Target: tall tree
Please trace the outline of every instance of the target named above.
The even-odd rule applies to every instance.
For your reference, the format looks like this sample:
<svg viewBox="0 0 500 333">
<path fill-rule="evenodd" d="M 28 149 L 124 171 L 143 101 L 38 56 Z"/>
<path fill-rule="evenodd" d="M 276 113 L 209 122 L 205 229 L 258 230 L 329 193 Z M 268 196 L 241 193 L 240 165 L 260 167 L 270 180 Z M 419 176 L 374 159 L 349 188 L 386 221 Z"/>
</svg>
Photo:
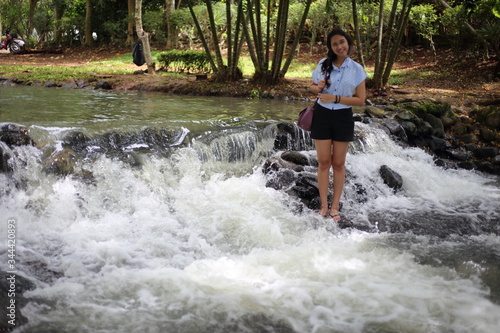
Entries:
<svg viewBox="0 0 500 333">
<path fill-rule="evenodd" d="M 165 0 L 165 13 L 167 25 L 167 37 L 166 48 L 169 49 L 175 49 L 177 46 L 177 40 L 178 42 L 176 27 L 172 20 L 172 15 L 175 10 L 175 0 Z"/>
<path fill-rule="evenodd" d="M 34 27 L 34 17 L 36 6 L 39 0 L 30 0 L 29 20 L 28 25 L 28 35 L 30 35 L 33 33 Z"/>
<path fill-rule="evenodd" d="M 404 31 L 407 25 L 410 12 L 413 2 L 413 0 L 394 0 L 393 4 L 386 28 L 384 28 L 384 14 L 383 10 L 384 0 L 380 0 L 378 39 L 376 47 L 376 56 L 374 74 L 373 78 L 375 89 L 381 89 L 386 86 L 399 49 L 400 47 Z"/>
<path fill-rule="evenodd" d="M 261 15 L 262 11 L 260 0 L 248 0 L 246 20 L 249 23 L 244 25 L 244 30 L 250 55 L 255 68 L 254 80 L 266 84 L 275 84 L 283 79 L 291 63 L 296 48 L 299 43 L 312 0 L 306 0 L 304 10 L 298 30 L 293 41 L 292 45 L 288 51 L 288 55 L 282 67 L 282 64 L 287 42 L 287 31 L 288 11 L 290 3 L 289 0 L 280 0 L 276 3 L 278 10 L 276 21 L 272 23 L 271 19 L 272 11 L 275 6 L 274 1 L 267 0 L 267 15 L 264 29 L 262 25 Z M 273 44 L 272 60 L 271 58 L 271 45 Z"/>
<path fill-rule="evenodd" d="M 92 0 L 86 0 L 86 6 L 85 27 L 85 45 L 87 46 L 91 46 L 93 41 L 92 30 L 91 19 L 92 21 Z"/>
<path fill-rule="evenodd" d="M 61 36 L 62 34 L 61 27 L 61 20 L 63 16 L 66 5 L 65 0 L 53 0 L 54 16 L 54 29 L 53 31 L 54 39 L 58 44 L 61 40 Z"/>
<path fill-rule="evenodd" d="M 358 11 L 357 4 L 357 0 L 351 0 L 353 17 L 353 20 L 355 32 L 355 37 L 357 45 L 357 49 L 358 51 L 360 64 L 364 67 L 365 67 L 365 65 L 363 53 L 363 49 L 362 45 L 361 40 L 359 25 Z"/>
<path fill-rule="evenodd" d="M 130 46 L 134 44 L 135 40 L 134 29 L 135 18 L 134 20 L 135 14 L 135 0 L 127 0 L 128 15 L 127 22 L 127 38 L 125 44 Z"/>
<path fill-rule="evenodd" d="M 139 40 L 142 42 L 143 46 L 144 53 L 149 74 L 156 74 L 155 63 L 152 57 L 151 52 L 149 38 L 150 34 L 143 30 L 142 17 L 142 0 L 135 0 L 135 17 L 136 29 Z"/>
<path fill-rule="evenodd" d="M 242 78 L 242 72 L 237 68 L 243 42 L 241 35 L 241 30 L 243 18 L 243 11 L 242 0 L 237 0 L 237 13 L 234 26 L 232 25 L 233 15 L 231 9 L 231 5 L 230 1 L 226 1 L 226 18 L 227 24 L 226 28 L 227 42 L 227 67 L 224 63 L 221 47 L 219 41 L 219 37 L 217 33 L 214 13 L 211 0 L 204 0 L 207 7 L 207 11 L 212 45 L 208 44 L 206 36 L 204 34 L 199 21 L 193 9 L 192 2 L 188 0 L 188 5 L 203 46 L 209 59 L 209 63 L 214 73 L 215 80 L 221 82 L 238 80 Z M 215 55 L 215 60 L 210 50 L 210 46 L 214 49 Z"/>
</svg>

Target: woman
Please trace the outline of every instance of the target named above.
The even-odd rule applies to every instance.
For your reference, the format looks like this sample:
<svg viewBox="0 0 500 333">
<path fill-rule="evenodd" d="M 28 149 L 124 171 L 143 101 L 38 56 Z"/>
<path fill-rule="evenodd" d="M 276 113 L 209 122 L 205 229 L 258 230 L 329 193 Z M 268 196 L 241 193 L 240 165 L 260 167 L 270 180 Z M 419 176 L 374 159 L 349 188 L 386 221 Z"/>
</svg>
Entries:
<svg viewBox="0 0 500 333">
<path fill-rule="evenodd" d="M 340 29 L 335 29 L 327 36 L 327 45 L 328 51 L 327 58 L 321 60 L 312 74 L 313 82 L 310 87 L 310 91 L 317 94 L 318 100 L 315 107 L 311 132 L 311 136 L 314 140 L 318 159 L 318 183 L 321 205 L 320 214 L 324 217 L 328 216 L 336 222 L 340 222 L 340 200 L 345 180 L 345 163 L 349 142 L 354 140 L 354 122 L 351 106 L 360 106 L 364 104 L 366 96 L 366 89 L 365 84 L 366 74 L 362 66 L 355 62 L 348 56 L 352 43 L 350 36 Z M 333 167 L 333 196 L 330 211 L 328 205 L 328 195 L 330 167 Z"/>
</svg>

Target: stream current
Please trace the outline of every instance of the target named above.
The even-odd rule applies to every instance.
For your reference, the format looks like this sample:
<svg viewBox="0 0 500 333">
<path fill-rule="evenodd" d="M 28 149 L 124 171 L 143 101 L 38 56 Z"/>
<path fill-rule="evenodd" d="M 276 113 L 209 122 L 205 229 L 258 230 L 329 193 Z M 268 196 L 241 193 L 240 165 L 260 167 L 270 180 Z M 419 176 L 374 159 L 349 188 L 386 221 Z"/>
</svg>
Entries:
<svg viewBox="0 0 500 333">
<path fill-rule="evenodd" d="M 375 225 L 388 221 L 415 226 L 420 232 L 402 231 L 367 232 L 354 229 L 341 229 L 306 208 L 301 214 L 290 209 L 293 199 L 284 191 L 267 188 L 261 164 L 272 154 L 277 122 L 293 122 L 305 102 L 198 97 L 181 97 L 156 94 L 7 87 L 1 89 L 0 122 L 11 122 L 27 126 L 37 147 L 14 147 L 17 158 L 13 173 L 0 175 L 0 270 L 7 271 L 7 220 L 16 220 L 16 266 L 18 274 L 34 282 L 35 288 L 24 293 L 27 302 L 20 311 L 29 320 L 13 332 L 425 332 L 496 332 L 500 326 L 500 178 L 468 170 L 447 170 L 435 165 L 432 157 L 422 150 L 400 146 L 383 131 L 366 124 L 356 123 L 356 133 L 364 137 L 364 145 L 349 152 L 346 167 L 366 189 L 367 198 L 363 204 L 352 204 L 353 191 L 346 182 L 345 213 L 351 220 Z M 82 160 L 76 168 L 93 174 L 91 181 L 75 176 L 59 176 L 42 171 L 44 155 L 61 149 L 64 136 L 75 131 L 101 138 L 115 132 L 130 140 L 118 146 L 96 140 L 88 149 L 91 157 Z M 473 227 L 490 226 L 487 233 L 437 235 L 427 230 L 462 223 Z M 378 176 L 378 170 L 384 163 L 403 176 L 403 189 L 395 194 Z M 148 128 L 175 134 L 170 142 L 152 144 L 139 140 L 136 134 Z"/>
</svg>

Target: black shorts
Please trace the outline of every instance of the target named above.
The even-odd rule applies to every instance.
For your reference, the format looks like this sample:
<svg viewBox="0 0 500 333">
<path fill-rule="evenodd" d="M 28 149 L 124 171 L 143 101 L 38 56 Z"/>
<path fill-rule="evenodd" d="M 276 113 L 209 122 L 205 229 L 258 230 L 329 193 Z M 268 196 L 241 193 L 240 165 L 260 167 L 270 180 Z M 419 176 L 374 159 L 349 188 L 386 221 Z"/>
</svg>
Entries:
<svg viewBox="0 0 500 333">
<path fill-rule="evenodd" d="M 330 140 L 344 142 L 349 142 L 354 140 L 354 122 L 352 108 L 334 110 L 326 108 L 316 103 L 314 110 L 311 133 L 311 138 L 319 140 Z"/>
</svg>

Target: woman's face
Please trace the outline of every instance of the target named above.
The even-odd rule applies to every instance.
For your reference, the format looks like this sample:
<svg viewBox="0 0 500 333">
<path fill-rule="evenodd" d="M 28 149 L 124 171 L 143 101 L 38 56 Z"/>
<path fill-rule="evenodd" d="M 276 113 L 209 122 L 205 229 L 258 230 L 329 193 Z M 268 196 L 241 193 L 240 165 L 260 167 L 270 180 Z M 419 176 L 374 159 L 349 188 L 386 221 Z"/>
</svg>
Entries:
<svg viewBox="0 0 500 333">
<path fill-rule="evenodd" d="M 349 49 L 349 45 L 347 40 L 344 36 L 340 35 L 335 35 L 331 37 L 330 41 L 330 45 L 333 52 L 340 58 L 344 58 L 348 56 Z"/>
</svg>

